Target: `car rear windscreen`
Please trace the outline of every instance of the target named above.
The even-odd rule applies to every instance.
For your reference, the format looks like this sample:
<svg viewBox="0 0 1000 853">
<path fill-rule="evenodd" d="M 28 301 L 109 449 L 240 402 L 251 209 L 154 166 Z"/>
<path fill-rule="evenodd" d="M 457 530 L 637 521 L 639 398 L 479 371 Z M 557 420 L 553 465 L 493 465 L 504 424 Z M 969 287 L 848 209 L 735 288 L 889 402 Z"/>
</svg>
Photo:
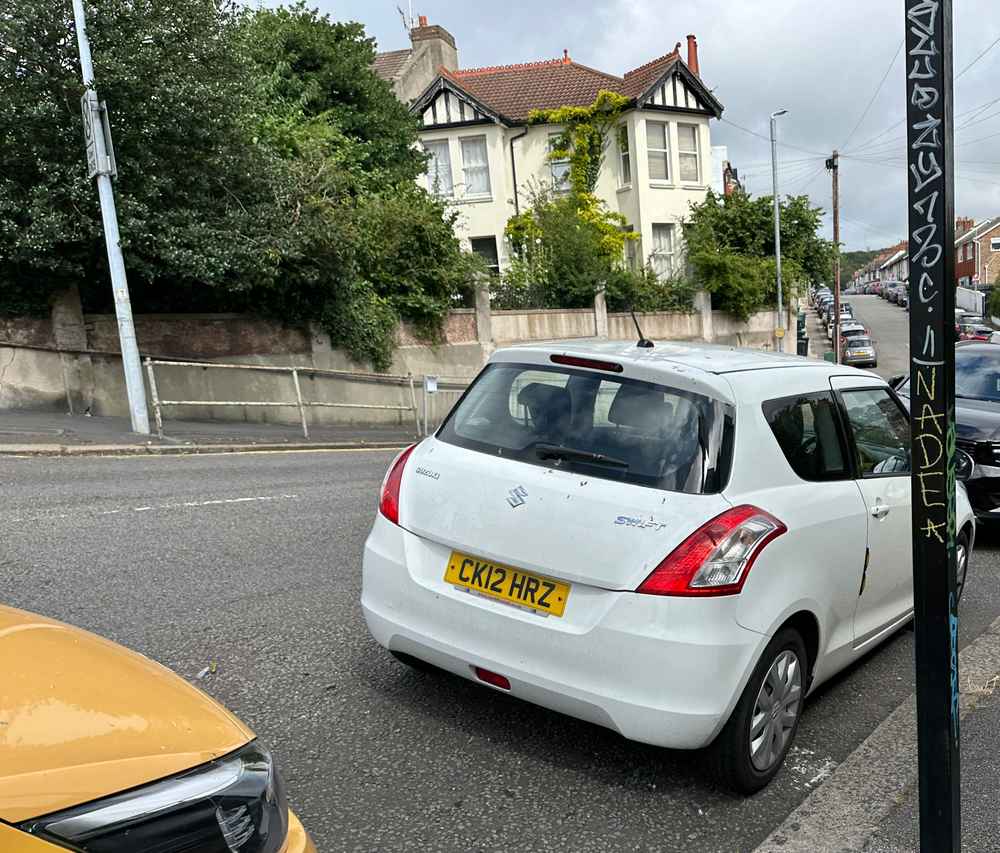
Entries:
<svg viewBox="0 0 1000 853">
<path fill-rule="evenodd" d="M 664 490 L 696 494 L 720 492 L 728 480 L 731 463 L 735 412 L 732 405 L 689 390 L 589 371 L 543 365 L 501 363 L 488 365 L 468 390 L 435 436 L 441 441 L 496 456 Z"/>
</svg>

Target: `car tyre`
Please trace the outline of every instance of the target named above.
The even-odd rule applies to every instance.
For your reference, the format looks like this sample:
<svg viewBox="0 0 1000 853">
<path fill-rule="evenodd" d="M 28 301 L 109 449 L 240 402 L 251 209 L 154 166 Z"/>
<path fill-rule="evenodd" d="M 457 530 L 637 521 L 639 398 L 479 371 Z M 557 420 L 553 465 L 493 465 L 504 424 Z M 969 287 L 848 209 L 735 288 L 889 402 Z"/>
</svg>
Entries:
<svg viewBox="0 0 1000 853">
<path fill-rule="evenodd" d="M 800 634 L 792 628 L 785 628 L 776 634 L 763 653 L 727 723 L 709 749 L 713 774 L 721 785 L 737 793 L 747 795 L 755 793 L 765 787 L 778 772 L 795 737 L 808 685 L 809 662 L 804 642 Z"/>
<path fill-rule="evenodd" d="M 969 537 L 968 531 L 964 530 L 959 533 L 956 542 L 956 578 L 957 582 L 956 593 L 956 605 L 961 602 L 966 583 L 970 558 Z"/>
</svg>

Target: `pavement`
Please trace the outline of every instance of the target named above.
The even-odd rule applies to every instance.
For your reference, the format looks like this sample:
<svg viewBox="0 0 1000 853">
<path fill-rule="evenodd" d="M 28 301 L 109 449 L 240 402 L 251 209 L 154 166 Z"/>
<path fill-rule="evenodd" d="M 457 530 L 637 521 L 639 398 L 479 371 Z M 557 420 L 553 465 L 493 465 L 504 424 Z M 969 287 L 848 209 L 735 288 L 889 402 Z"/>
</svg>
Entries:
<svg viewBox="0 0 1000 853">
<path fill-rule="evenodd" d="M 962 785 L 962 849 L 966 851 L 994 851 L 1000 848 L 1000 819 L 997 812 L 997 761 L 1000 742 L 1000 687 L 994 678 L 981 686 L 984 696 L 976 710 L 964 719 L 961 730 L 962 744 L 961 763 Z M 919 848 L 919 814 L 917 790 L 911 785 L 902 797 L 902 801 L 889 813 L 864 847 L 865 853 L 909 853 Z"/>
<path fill-rule="evenodd" d="M 0 411 L 0 455 L 117 455 L 140 454 L 166 455 L 197 452 L 225 452 L 361 447 L 400 447 L 416 440 L 415 426 L 309 425 L 309 439 L 303 437 L 301 427 L 267 423 L 171 420 L 165 423 L 164 438 L 133 433 L 128 418 L 89 416 L 72 416 L 56 412 L 24 411 Z"/>
</svg>

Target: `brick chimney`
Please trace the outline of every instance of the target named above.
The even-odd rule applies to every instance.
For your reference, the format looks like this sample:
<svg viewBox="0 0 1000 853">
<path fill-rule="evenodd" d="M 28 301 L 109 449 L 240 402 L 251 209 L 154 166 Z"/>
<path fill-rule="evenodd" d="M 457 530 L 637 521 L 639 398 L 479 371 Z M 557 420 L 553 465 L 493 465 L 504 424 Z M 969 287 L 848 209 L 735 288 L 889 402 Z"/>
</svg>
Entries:
<svg viewBox="0 0 1000 853">
<path fill-rule="evenodd" d="M 958 237 L 974 228 L 974 219 L 967 217 L 956 217 L 955 236 Z"/>
<path fill-rule="evenodd" d="M 700 76 L 698 53 L 698 46 L 695 34 L 688 34 L 687 39 L 688 50 L 687 57 L 687 66 L 695 75 Z"/>
<path fill-rule="evenodd" d="M 458 57 L 455 39 L 448 31 L 439 25 L 428 25 L 427 16 L 421 15 L 418 18 L 418 26 L 410 30 L 410 39 L 414 53 L 420 50 L 428 55 L 432 68 L 436 69 L 441 66 L 451 70 L 458 69 Z"/>
</svg>

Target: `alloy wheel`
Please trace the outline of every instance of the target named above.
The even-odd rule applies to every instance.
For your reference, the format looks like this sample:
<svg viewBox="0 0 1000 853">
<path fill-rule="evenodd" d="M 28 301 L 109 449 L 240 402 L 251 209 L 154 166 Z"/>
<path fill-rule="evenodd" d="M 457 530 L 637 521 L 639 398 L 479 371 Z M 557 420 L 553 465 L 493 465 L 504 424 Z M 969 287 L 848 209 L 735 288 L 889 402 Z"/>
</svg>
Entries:
<svg viewBox="0 0 1000 853">
<path fill-rule="evenodd" d="M 750 721 L 750 755 L 753 766 L 758 772 L 766 772 L 781 760 L 796 726 L 802 695 L 802 672 L 799 657 L 792 651 L 787 649 L 780 652 L 772 664 L 759 690 Z"/>
</svg>

